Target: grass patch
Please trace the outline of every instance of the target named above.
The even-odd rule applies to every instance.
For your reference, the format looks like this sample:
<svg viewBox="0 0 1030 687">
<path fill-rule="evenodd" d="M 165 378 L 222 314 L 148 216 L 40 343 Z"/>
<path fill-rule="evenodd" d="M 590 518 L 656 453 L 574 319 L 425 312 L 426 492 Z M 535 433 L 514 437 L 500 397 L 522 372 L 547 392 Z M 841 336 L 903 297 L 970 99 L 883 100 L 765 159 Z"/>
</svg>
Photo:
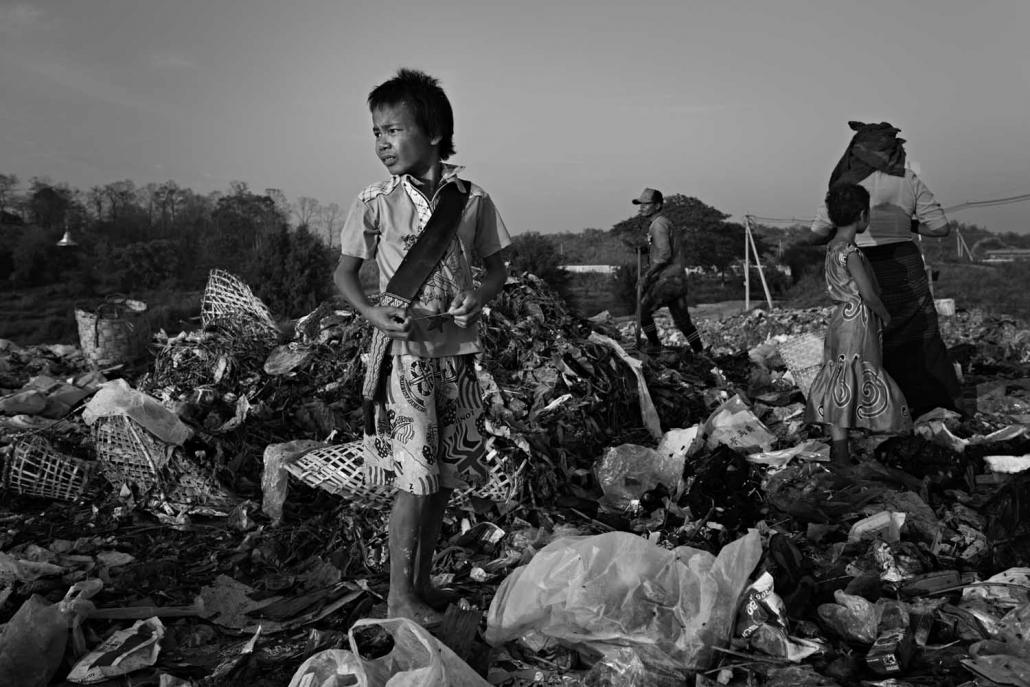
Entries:
<svg viewBox="0 0 1030 687">
<path fill-rule="evenodd" d="M 1006 315 L 1025 320 L 1030 320 L 1030 267 L 1025 263 L 1012 263 L 996 265 L 987 265 L 963 263 L 940 263 L 933 265 L 933 270 L 939 270 L 939 275 L 933 289 L 935 298 L 953 298 L 957 308 L 968 310 L 979 309 L 994 315 Z M 826 290 L 824 278 L 821 271 L 815 274 L 807 274 L 786 293 L 784 302 L 787 307 L 802 308 L 832 305 Z"/>
</svg>

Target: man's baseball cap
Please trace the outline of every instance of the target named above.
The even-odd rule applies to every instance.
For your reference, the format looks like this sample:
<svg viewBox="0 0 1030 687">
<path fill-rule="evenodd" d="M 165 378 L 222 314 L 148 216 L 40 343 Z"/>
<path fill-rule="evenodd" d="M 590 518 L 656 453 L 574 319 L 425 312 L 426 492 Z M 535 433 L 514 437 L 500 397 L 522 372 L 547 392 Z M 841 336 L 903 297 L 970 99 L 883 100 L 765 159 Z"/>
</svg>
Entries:
<svg viewBox="0 0 1030 687">
<path fill-rule="evenodd" d="M 652 188 L 645 188 L 642 192 L 639 198 L 632 200 L 633 204 L 637 205 L 645 203 L 663 203 L 663 196 L 661 192 Z"/>
</svg>

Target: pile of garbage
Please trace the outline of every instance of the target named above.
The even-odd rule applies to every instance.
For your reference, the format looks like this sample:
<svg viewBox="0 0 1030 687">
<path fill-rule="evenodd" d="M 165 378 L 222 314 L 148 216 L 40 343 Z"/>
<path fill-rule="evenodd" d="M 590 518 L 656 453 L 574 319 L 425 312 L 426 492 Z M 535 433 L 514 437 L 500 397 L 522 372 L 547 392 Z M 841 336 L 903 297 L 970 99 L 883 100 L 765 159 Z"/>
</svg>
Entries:
<svg viewBox="0 0 1030 687">
<path fill-rule="evenodd" d="M 437 628 L 384 619 L 388 496 L 362 483 L 357 449 L 367 323 L 329 303 L 289 326 L 278 324 L 241 281 L 216 271 L 205 294 L 198 331 L 156 336 L 151 362 L 93 370 L 77 347 L 0 345 L 0 441 L 6 497 L 0 511 L 0 684 L 48 685 L 56 677 L 75 683 L 189 685 L 386 684 L 484 685 L 683 685 L 687 681 L 740 685 L 964 683 L 1030 685 L 1030 512 L 1030 331 L 1024 323 L 975 311 L 942 319 L 942 329 L 979 412 L 970 418 L 940 410 L 918 419 L 912 436 L 854 438 L 856 463 L 831 469 L 822 429 L 804 424 L 799 374 L 781 354 L 787 341 L 823 329 L 830 309 L 754 311 L 698 325 L 712 354 L 696 355 L 678 343 L 669 318 L 657 318 L 667 348 L 655 356 L 636 352 L 629 327 L 579 316 L 532 274 L 511 279 L 479 323 L 485 350 L 476 367 L 486 404 L 493 484 L 463 492 L 451 502 L 433 581 L 462 597 Z"/>
</svg>

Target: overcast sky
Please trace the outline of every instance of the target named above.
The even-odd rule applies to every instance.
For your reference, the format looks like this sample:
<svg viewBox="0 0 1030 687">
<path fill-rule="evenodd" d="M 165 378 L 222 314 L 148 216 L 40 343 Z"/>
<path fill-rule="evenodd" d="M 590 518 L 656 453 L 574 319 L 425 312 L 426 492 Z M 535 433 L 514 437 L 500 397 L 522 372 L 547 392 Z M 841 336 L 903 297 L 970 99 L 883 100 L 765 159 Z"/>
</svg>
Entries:
<svg viewBox="0 0 1030 687">
<path fill-rule="evenodd" d="M 684 1 L 445 0 L 401 2 L 346 0 L 56 0 L 14 3 L 0 0 L 0 173 L 46 176 L 82 189 L 127 178 L 139 184 L 172 180 L 201 192 L 227 189 L 230 180 L 243 180 L 256 190 L 280 187 L 292 201 L 302 194 L 347 206 L 364 186 L 387 175 L 374 154 L 366 93 L 401 66 L 419 67 L 440 78 L 456 110 L 456 163 L 492 194 L 512 232 L 606 229 L 633 213 L 629 202 L 645 185 L 694 196 L 734 216 L 811 217 L 832 168 L 851 136 L 847 120 L 889 121 L 899 127 L 927 183 L 945 206 L 1030 192 L 1030 3 L 1025 0 L 826 0 Z M 954 213 L 952 218 L 1000 231 L 1030 231 L 1030 202 Z"/>
</svg>

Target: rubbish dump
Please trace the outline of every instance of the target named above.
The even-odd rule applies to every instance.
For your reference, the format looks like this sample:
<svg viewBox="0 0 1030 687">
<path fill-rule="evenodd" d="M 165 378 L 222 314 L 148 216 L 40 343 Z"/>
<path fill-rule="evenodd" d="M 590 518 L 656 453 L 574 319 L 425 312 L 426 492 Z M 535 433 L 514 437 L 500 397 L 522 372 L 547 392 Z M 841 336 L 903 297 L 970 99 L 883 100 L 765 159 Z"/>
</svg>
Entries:
<svg viewBox="0 0 1030 687">
<path fill-rule="evenodd" d="M 825 429 L 803 423 L 805 358 L 791 359 L 792 341 L 810 355 L 831 309 L 755 311 L 697 323 L 711 355 L 692 355 L 666 316 L 657 318 L 666 349 L 650 356 L 631 352 L 632 324 L 580 318 L 545 284 L 530 275 L 512 277 L 480 322 L 485 351 L 477 361 L 493 470 L 492 484 L 460 490 L 447 513 L 431 580 L 452 603 L 439 627 L 385 620 L 390 495 L 362 482 L 360 389 L 369 326 L 343 305 L 327 302 L 294 323 L 279 323 L 240 278 L 220 270 L 210 274 L 197 329 L 150 339 L 151 359 L 100 371 L 78 346 L 0 344 L 0 454 L 4 488 L 0 518 L 0 665 L 27 672 L 37 684 L 110 677 L 169 687 L 203 684 L 384 684 L 389 673 L 412 684 L 574 685 L 804 685 L 1028 684 L 1030 606 L 1030 326 L 1010 318 L 958 309 L 940 323 L 975 415 L 930 412 L 904 437 L 854 436 L 855 465 L 830 466 Z M 91 592 L 71 607 L 61 599 L 77 584 Z"/>
</svg>

